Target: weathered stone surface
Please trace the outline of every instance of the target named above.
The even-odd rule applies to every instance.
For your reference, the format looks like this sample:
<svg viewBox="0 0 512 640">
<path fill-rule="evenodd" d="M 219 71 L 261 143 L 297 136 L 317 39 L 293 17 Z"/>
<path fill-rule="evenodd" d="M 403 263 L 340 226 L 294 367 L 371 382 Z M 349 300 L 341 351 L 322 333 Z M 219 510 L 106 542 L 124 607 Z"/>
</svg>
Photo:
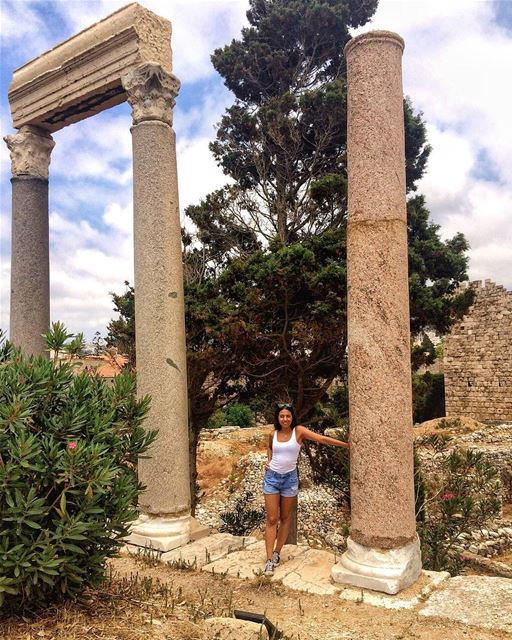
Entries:
<svg viewBox="0 0 512 640">
<path fill-rule="evenodd" d="M 219 533 L 208 536 L 170 552 L 163 554 L 161 560 L 165 562 L 173 563 L 182 562 L 199 569 L 205 565 L 225 557 L 229 553 L 242 549 L 256 542 L 256 538 L 248 537 L 234 536 L 227 533 Z"/>
<path fill-rule="evenodd" d="M 267 629 L 262 625 L 247 621 L 239 620 L 232 618 L 227 618 L 216 617 L 207 619 L 202 623 L 203 628 L 207 630 L 209 640 L 268 640 L 269 637 Z"/>
<path fill-rule="evenodd" d="M 159 65 L 148 63 L 136 68 L 122 77 L 122 83 L 127 95 L 127 99 L 132 107 L 132 115 L 133 123 L 137 124 L 145 120 L 159 120 L 172 126 L 172 110 L 175 104 L 175 98 L 179 92 L 180 82 L 173 74 L 168 73 Z"/>
<path fill-rule="evenodd" d="M 182 259 L 177 183 L 175 135 L 170 126 L 159 121 L 145 121 L 132 127 L 134 180 L 134 261 L 135 286 L 138 292 L 135 302 L 137 345 L 137 390 L 140 397 L 151 395 L 151 408 L 145 423 L 146 430 L 159 430 L 159 436 L 149 452 L 150 458 L 139 460 L 139 478 L 148 487 L 139 500 L 142 513 L 157 516 L 182 515 L 190 509 L 187 382 Z"/>
<path fill-rule="evenodd" d="M 480 421 L 512 421 L 512 369 L 510 365 L 512 358 L 512 292 L 489 280 L 470 283 L 476 294 L 475 302 L 469 309 L 463 319 L 455 324 L 445 341 L 444 360 L 446 416 L 468 416 Z"/>
<path fill-rule="evenodd" d="M 26 125 L 16 134 L 4 136 L 4 140 L 8 147 L 10 152 L 12 175 L 17 177 L 24 175 L 47 180 L 49 175 L 50 154 L 56 144 L 50 134 L 37 127 Z"/>
<path fill-rule="evenodd" d="M 343 600 L 368 604 L 372 606 L 389 609 L 410 609 L 425 601 L 441 584 L 450 578 L 449 572 L 440 572 L 422 571 L 421 576 L 415 584 L 395 595 L 380 593 L 367 589 L 346 587 L 341 592 L 339 597 Z"/>
<path fill-rule="evenodd" d="M 451 579 L 446 582 L 441 590 L 431 595 L 426 606 L 418 612 L 420 616 L 443 618 L 486 629 L 502 630 L 512 634 L 512 580 L 505 578 L 498 578 L 483 576 L 460 576 Z"/>
<path fill-rule="evenodd" d="M 305 554 L 302 554 L 291 560 L 285 568 L 287 573 L 282 579 L 282 584 L 294 590 L 323 595 L 328 595 L 336 593 L 340 591 L 341 587 L 332 583 L 331 578 L 331 571 L 334 565 L 334 553 L 315 549 L 308 549 Z"/>
<path fill-rule="evenodd" d="M 379 549 L 360 545 L 349 537 L 347 541 L 347 550 L 332 570 L 332 577 L 335 582 L 342 583 L 391 594 L 395 594 L 413 584 L 418 578 L 421 573 L 421 553 L 418 539 L 406 545 L 392 549 Z"/>
<path fill-rule="evenodd" d="M 157 64 L 170 73 L 172 69 L 170 41 L 171 35 L 171 23 L 134 2 L 126 6 L 62 43 L 15 71 L 9 90 L 9 97 L 14 127 L 18 128 L 27 124 L 36 125 L 51 132 L 100 112 L 125 100 L 126 95 L 120 78 L 139 65 L 148 62 Z"/>
<path fill-rule="evenodd" d="M 243 579 L 250 579 L 262 575 L 266 558 L 265 545 L 264 541 L 260 541 L 243 550 L 231 553 L 226 557 L 219 560 L 203 566 L 202 570 L 218 574 L 222 573 Z M 306 552 L 307 547 L 298 545 L 285 545 L 282 550 L 281 555 L 281 564 L 275 569 L 274 575 L 270 580 L 279 580 L 285 577 L 294 566 L 290 561 L 294 558 Z"/>
<path fill-rule="evenodd" d="M 45 342 L 41 334 L 48 331 L 50 323 L 49 256 L 48 185 L 48 181 L 37 177 L 22 175 L 12 179 L 12 231 L 10 325 L 10 338 L 13 343 L 21 347 L 26 354 L 45 355 Z"/>
<path fill-rule="evenodd" d="M 351 503 L 352 523 L 349 539 L 366 548 L 378 550 L 404 548 L 404 554 L 416 537 L 413 482 L 412 398 L 410 361 L 405 169 L 405 152 L 401 61 L 404 43 L 396 33 L 375 31 L 355 37 L 345 47 L 348 75 L 348 231 L 347 235 L 348 291 L 348 372 L 350 403 L 351 477 Z M 420 561 L 407 564 L 418 576 L 421 569 Z M 412 572 L 402 587 L 413 577 Z M 372 568 L 370 578 L 376 576 Z"/>
</svg>

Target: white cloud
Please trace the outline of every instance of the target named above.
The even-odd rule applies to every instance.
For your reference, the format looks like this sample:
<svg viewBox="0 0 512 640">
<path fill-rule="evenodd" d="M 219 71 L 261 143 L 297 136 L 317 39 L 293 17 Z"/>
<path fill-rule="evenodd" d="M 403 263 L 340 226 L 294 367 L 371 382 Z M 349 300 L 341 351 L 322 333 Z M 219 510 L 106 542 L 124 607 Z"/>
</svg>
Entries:
<svg viewBox="0 0 512 640">
<path fill-rule="evenodd" d="M 470 0 L 410 0 L 404 1 L 380 0 L 374 21 L 359 30 L 386 29 L 398 32 L 406 40 L 403 61 L 404 92 L 411 97 L 415 109 L 423 111 L 428 127 L 429 141 L 433 147 L 426 174 L 419 186 L 419 192 L 424 193 L 434 221 L 441 224 L 442 236 L 448 237 L 459 231 L 464 233 L 471 244 L 469 274 L 471 279 L 492 278 L 512 290 L 512 137 L 510 133 L 510 107 L 512 97 L 512 35 L 494 22 L 493 3 Z"/>
<path fill-rule="evenodd" d="M 512 65 L 512 36 L 493 22 L 492 3 L 469 0 L 410 0 L 404 1 L 380 0 L 375 21 L 361 29 L 384 28 L 399 32 L 407 42 L 404 57 L 404 88 L 417 110 L 423 110 L 433 148 L 427 173 L 419 186 L 445 239 L 462 230 L 471 244 L 470 278 L 489 278 L 512 288 L 512 140 L 509 135 Z M 89 336 L 97 329 L 104 329 L 113 314 L 109 291 L 122 291 L 124 279 L 133 282 L 133 220 L 131 182 L 131 143 L 129 109 L 124 105 L 57 132 L 50 170 L 52 319 L 64 320 L 72 331 L 85 330 Z M 143 5 L 173 22 L 174 70 L 183 84 L 195 82 L 196 98 L 192 106 L 178 98 L 173 121 L 176 129 L 180 202 L 182 210 L 227 181 L 208 150 L 208 142 L 214 138 L 214 126 L 233 99 L 223 87 L 210 62 L 211 52 L 239 35 L 248 5 L 248 0 L 147 0 Z M 2 0 L 3 49 L 22 64 L 54 44 L 55 31 L 47 28 L 39 10 L 43 3 Z M 58 39 L 64 39 L 126 4 L 126 0 L 58 0 L 49 5 L 66 25 Z M 5 145 L 0 154 L 4 190 L 0 222 L 2 228 L 1 303 L 0 326 L 7 327 L 9 287 L 9 235 L 8 197 L 10 165 Z M 1 113 L 6 123 L 8 110 L 5 95 Z M 491 182 L 492 173 L 499 179 Z"/>
<path fill-rule="evenodd" d="M 245 22 L 245 13 L 249 7 L 248 0 L 145 0 L 144 7 L 171 21 L 172 27 L 173 70 L 182 82 L 194 82 L 215 73 L 210 61 L 210 55 L 216 47 L 222 46 L 238 35 Z M 74 2 L 60 0 L 60 12 L 67 19 L 72 34 L 89 26 L 94 20 L 98 20 L 126 5 L 126 0 L 105 0 Z"/>
</svg>

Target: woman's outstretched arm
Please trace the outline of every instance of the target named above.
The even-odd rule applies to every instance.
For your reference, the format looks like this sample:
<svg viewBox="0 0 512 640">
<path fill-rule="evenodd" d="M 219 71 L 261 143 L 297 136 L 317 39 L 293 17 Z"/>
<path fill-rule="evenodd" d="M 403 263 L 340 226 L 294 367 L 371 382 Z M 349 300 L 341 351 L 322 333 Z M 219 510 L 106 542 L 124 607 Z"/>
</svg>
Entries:
<svg viewBox="0 0 512 640">
<path fill-rule="evenodd" d="M 301 425 L 296 427 L 300 442 L 303 440 L 308 440 L 322 444 L 328 445 L 337 446 L 348 449 L 350 446 L 348 442 L 344 442 L 340 440 L 314 432 Z"/>
</svg>

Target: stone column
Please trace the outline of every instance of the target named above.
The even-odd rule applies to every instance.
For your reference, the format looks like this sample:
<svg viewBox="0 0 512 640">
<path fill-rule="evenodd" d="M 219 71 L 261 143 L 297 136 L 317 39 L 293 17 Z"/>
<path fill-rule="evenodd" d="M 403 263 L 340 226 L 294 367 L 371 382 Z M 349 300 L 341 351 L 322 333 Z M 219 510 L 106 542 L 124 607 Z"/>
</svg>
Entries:
<svg viewBox="0 0 512 640">
<path fill-rule="evenodd" d="M 155 64 L 146 63 L 123 77 L 122 81 L 132 108 L 133 126 L 131 130 L 133 149 L 135 308 L 137 373 L 137 390 L 139 397 L 150 394 L 152 407 L 144 426 L 149 430 L 157 429 L 160 433 L 150 452 L 151 458 L 139 461 L 139 478 L 148 487 L 140 499 L 141 516 L 134 524 L 128 542 L 167 551 L 188 542 L 191 528 L 190 507 L 187 384 L 181 228 L 179 215 L 175 133 L 172 128 L 172 111 L 179 88 L 179 80 Z"/>
<path fill-rule="evenodd" d="M 413 447 L 408 278 L 404 124 L 401 62 L 404 42 L 396 33 L 375 30 L 352 39 L 345 48 L 348 71 L 348 194 L 349 209 L 347 238 L 348 304 L 349 411 L 351 452 L 351 527 L 346 552 L 333 570 L 333 580 L 388 593 L 396 593 L 416 581 L 421 571 L 419 541 L 416 533 L 413 476 Z"/>
<path fill-rule="evenodd" d="M 55 144 L 50 134 L 35 126 L 26 125 L 21 127 L 18 133 L 3 137 L 10 151 L 12 170 L 12 234 L 10 320 L 10 340 L 22 348 L 26 354 L 45 355 L 45 341 L 40 335 L 48 331 L 50 323 L 49 292 L 49 232 L 48 209 L 48 172 L 51 152 Z"/>
</svg>

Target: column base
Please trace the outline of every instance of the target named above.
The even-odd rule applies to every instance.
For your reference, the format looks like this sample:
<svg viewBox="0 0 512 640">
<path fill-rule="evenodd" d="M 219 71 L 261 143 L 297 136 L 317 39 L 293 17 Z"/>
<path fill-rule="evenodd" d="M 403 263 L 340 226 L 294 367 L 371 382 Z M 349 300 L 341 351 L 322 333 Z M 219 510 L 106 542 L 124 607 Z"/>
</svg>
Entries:
<svg viewBox="0 0 512 640">
<path fill-rule="evenodd" d="M 421 574 L 421 555 L 419 538 L 402 547 L 391 549 L 383 549 L 367 547 L 357 543 L 349 537 L 347 541 L 347 550 L 342 556 L 339 562 L 332 567 L 331 576 L 334 582 L 365 588 L 393 595 L 413 584 Z"/>
<path fill-rule="evenodd" d="M 132 523 L 130 533 L 125 540 L 126 543 L 159 551 L 166 552 L 186 544 L 190 541 L 191 537 L 192 521 L 193 520 L 190 514 L 173 517 L 158 517 L 141 514 L 137 520 Z"/>
</svg>

